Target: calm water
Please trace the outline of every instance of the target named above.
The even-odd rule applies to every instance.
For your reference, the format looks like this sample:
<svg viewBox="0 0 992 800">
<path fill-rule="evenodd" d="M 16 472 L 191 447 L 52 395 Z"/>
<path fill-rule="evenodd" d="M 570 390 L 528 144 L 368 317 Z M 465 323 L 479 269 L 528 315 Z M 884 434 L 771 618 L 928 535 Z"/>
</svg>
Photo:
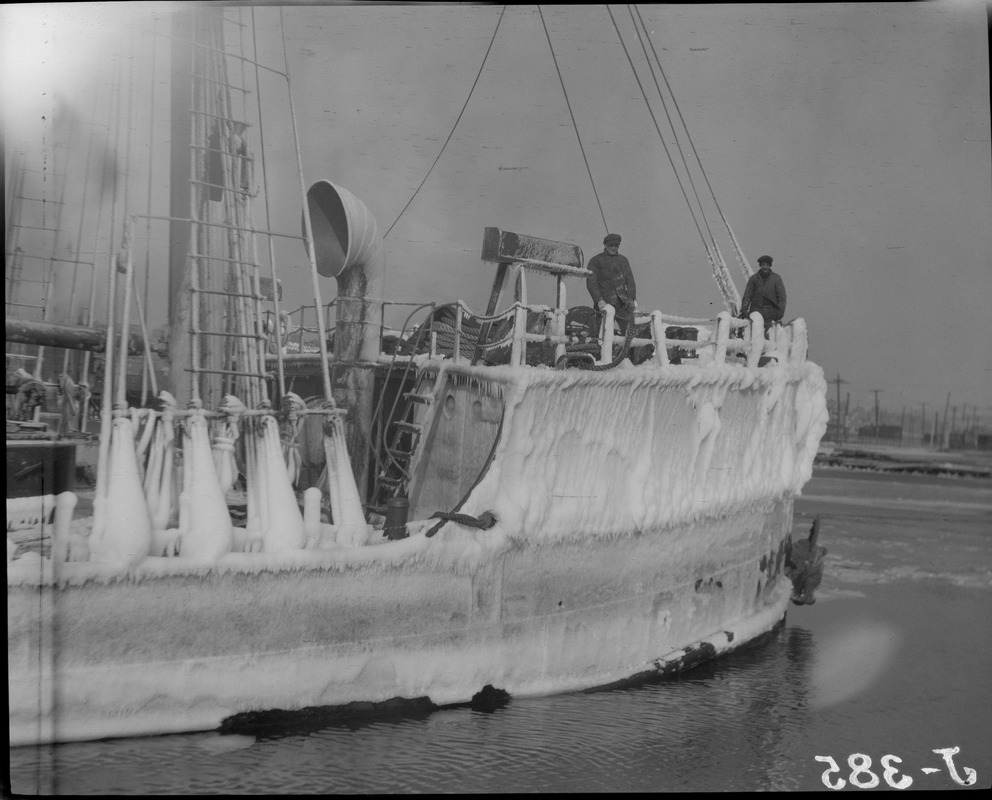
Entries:
<svg viewBox="0 0 992 800">
<path fill-rule="evenodd" d="M 261 738 L 207 734 L 154 737 L 12 750 L 10 767 L 13 791 L 31 794 L 286 794 L 290 793 L 675 791 L 824 789 L 820 776 L 829 766 L 815 757 L 833 757 L 850 790 L 852 754 L 870 756 L 870 772 L 854 773 L 855 784 L 882 777 L 881 757 L 894 754 L 892 782 L 912 780 L 912 789 L 960 789 L 936 749 L 959 747 L 952 764 L 962 779 L 968 767 L 978 772 L 974 787 L 989 787 L 992 769 L 992 490 L 989 481 L 908 476 L 899 478 L 835 470 L 818 471 L 796 508 L 796 530 L 806 532 L 814 515 L 822 513 L 821 543 L 829 549 L 826 575 L 815 606 L 791 608 L 785 626 L 767 642 L 694 671 L 677 680 L 605 692 L 513 701 L 497 711 L 445 710 L 426 716 L 373 721 Z"/>
</svg>

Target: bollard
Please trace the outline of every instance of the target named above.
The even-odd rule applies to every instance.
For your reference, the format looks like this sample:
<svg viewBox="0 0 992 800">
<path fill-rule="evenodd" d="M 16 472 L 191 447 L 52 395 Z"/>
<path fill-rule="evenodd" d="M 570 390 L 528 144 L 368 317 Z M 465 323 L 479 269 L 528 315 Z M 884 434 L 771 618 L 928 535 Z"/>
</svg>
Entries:
<svg viewBox="0 0 992 800">
<path fill-rule="evenodd" d="M 402 539 L 407 537 L 406 525 L 409 508 L 409 502 L 407 498 L 399 497 L 387 499 L 385 527 L 385 532 L 387 539 L 392 540 Z"/>
</svg>

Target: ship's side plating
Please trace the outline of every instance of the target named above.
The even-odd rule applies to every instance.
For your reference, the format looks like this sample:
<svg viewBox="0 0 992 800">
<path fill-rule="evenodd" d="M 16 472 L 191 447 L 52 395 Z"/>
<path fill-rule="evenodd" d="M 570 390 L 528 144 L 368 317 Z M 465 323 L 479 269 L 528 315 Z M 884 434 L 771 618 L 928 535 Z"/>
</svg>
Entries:
<svg viewBox="0 0 992 800">
<path fill-rule="evenodd" d="M 468 515 L 491 512 L 498 522 L 487 531 L 447 521 L 429 538 L 427 525 L 414 526 L 410 538 L 358 548 L 272 553 L 228 553 L 210 568 L 181 558 L 150 558 L 128 571 L 94 563 L 14 562 L 8 565 L 8 645 L 11 741 L 15 744 L 212 728 L 238 712 L 427 696 L 435 703 L 462 702 L 488 684 L 519 696 L 588 688 L 664 666 L 665 658 L 703 642 L 716 653 L 770 629 L 784 614 L 792 590 L 782 571 L 790 539 L 793 498 L 807 478 L 824 420 L 822 372 L 813 364 L 754 369 L 730 365 L 634 369 L 601 373 L 505 368 L 448 367 L 437 376 L 429 441 L 455 434 L 458 403 L 501 394 L 480 384 L 480 371 L 501 386 L 503 409 L 499 433 L 458 509 Z M 446 392 L 454 392 L 454 410 L 445 417 Z M 424 454 L 416 469 L 430 475 Z"/>
</svg>

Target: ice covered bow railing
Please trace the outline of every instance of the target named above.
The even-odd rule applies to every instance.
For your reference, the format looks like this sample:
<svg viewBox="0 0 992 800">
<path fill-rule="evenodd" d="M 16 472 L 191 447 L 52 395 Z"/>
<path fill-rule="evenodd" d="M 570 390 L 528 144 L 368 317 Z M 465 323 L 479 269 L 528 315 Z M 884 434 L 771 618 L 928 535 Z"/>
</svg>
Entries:
<svg viewBox="0 0 992 800">
<path fill-rule="evenodd" d="M 206 411 L 197 400 L 180 410 L 167 392 L 161 392 L 157 409 L 114 409 L 107 465 L 95 488 L 93 518 L 72 519 L 77 497 L 70 491 L 54 497 L 8 501 L 8 563 L 21 561 L 82 562 L 128 571 L 150 558 L 175 558 L 191 566 L 210 566 L 229 553 L 268 554 L 362 546 L 373 534 L 363 515 L 344 440 L 343 411 L 330 402 L 312 410 L 290 398 L 278 412 L 266 402 L 251 410 L 229 394 L 217 411 Z M 326 464 L 319 486 L 303 491 L 302 509 L 292 482 L 300 475 L 293 448 L 286 448 L 279 422 L 293 431 L 299 417 L 309 414 L 321 415 L 325 422 L 322 431 Z M 233 523 L 231 509 L 237 509 L 239 497 L 245 511 L 242 525 Z M 33 525 L 37 536 L 13 535 L 11 519 L 18 530 Z M 330 499 L 323 509 L 330 521 L 321 521 L 323 497 Z"/>
<path fill-rule="evenodd" d="M 635 313 L 634 329 L 650 324 L 650 338 L 633 335 L 628 342 L 628 348 L 654 346 L 650 364 L 661 367 L 679 363 L 681 359 L 672 359 L 671 352 L 687 351 L 699 366 L 728 363 L 750 367 L 802 365 L 807 357 L 807 337 L 805 320 L 796 319 L 786 325 L 772 325 L 766 334 L 763 317 L 755 311 L 748 319 L 739 319 L 723 311 L 715 318 L 694 318 L 671 315 L 656 310 L 648 313 Z M 430 355 L 449 352 L 455 364 L 465 361 L 465 348 L 471 346 L 487 354 L 509 349 L 508 359 L 501 360 L 512 367 L 527 364 L 527 344 L 545 344 L 554 348 L 553 362 L 557 363 L 575 341 L 566 329 L 564 309 L 515 302 L 500 314 L 478 315 L 460 300 L 454 305 L 453 318 L 432 332 Z M 599 336 L 598 367 L 614 362 L 615 347 L 624 337 L 614 332 L 615 310 L 609 304 L 603 313 Z M 683 334 L 683 338 L 672 338 L 675 333 Z"/>
</svg>

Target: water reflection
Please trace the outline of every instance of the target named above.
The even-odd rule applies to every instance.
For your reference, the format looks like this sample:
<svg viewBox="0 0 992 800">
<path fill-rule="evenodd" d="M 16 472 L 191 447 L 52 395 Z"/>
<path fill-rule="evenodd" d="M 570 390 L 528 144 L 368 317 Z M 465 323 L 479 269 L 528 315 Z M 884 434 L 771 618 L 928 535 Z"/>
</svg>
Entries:
<svg viewBox="0 0 992 800">
<path fill-rule="evenodd" d="M 488 713 L 465 708 L 400 713 L 387 716 L 344 716 L 324 722 L 306 715 L 258 736 L 181 735 L 17 749 L 11 763 L 22 791 L 90 793 L 347 792 L 639 791 L 681 788 L 718 789 L 746 782 L 787 788 L 788 741 L 804 725 L 803 712 L 809 705 L 809 672 L 815 649 L 812 634 L 801 628 L 781 628 L 761 643 L 681 675 L 603 692 L 517 700 Z"/>
<path fill-rule="evenodd" d="M 882 492 L 899 497 L 905 490 L 900 483 L 867 482 L 857 475 L 831 478 L 825 489 L 841 497 L 867 496 L 863 505 L 830 502 L 815 495 L 800 499 L 801 514 L 826 513 L 823 537 L 831 549 L 824 583 L 816 606 L 792 609 L 786 624 L 761 643 L 672 679 L 595 693 L 515 700 L 490 714 L 463 708 L 413 715 L 345 721 L 306 719 L 260 737 L 206 735 L 157 737 L 11 750 L 12 789 L 25 794 L 271 793 L 697 791 L 823 788 L 817 754 L 832 755 L 840 765 L 854 752 L 897 754 L 922 788 L 956 788 L 944 771 L 927 777 L 919 769 L 942 766 L 933 748 L 961 747 L 959 762 L 977 770 L 980 785 L 992 774 L 988 722 L 992 715 L 992 629 L 988 627 L 992 581 L 987 484 L 961 495 L 962 508 L 950 515 L 944 506 L 925 517 L 918 508 L 875 514 L 872 497 Z M 916 498 L 931 490 L 929 484 L 912 487 Z"/>
<path fill-rule="evenodd" d="M 861 621 L 855 623 L 853 628 L 827 637 L 818 648 L 812 672 L 813 707 L 819 709 L 851 699 L 868 690 L 884 675 L 898 648 L 900 636 L 892 626 L 877 622 Z"/>
</svg>

